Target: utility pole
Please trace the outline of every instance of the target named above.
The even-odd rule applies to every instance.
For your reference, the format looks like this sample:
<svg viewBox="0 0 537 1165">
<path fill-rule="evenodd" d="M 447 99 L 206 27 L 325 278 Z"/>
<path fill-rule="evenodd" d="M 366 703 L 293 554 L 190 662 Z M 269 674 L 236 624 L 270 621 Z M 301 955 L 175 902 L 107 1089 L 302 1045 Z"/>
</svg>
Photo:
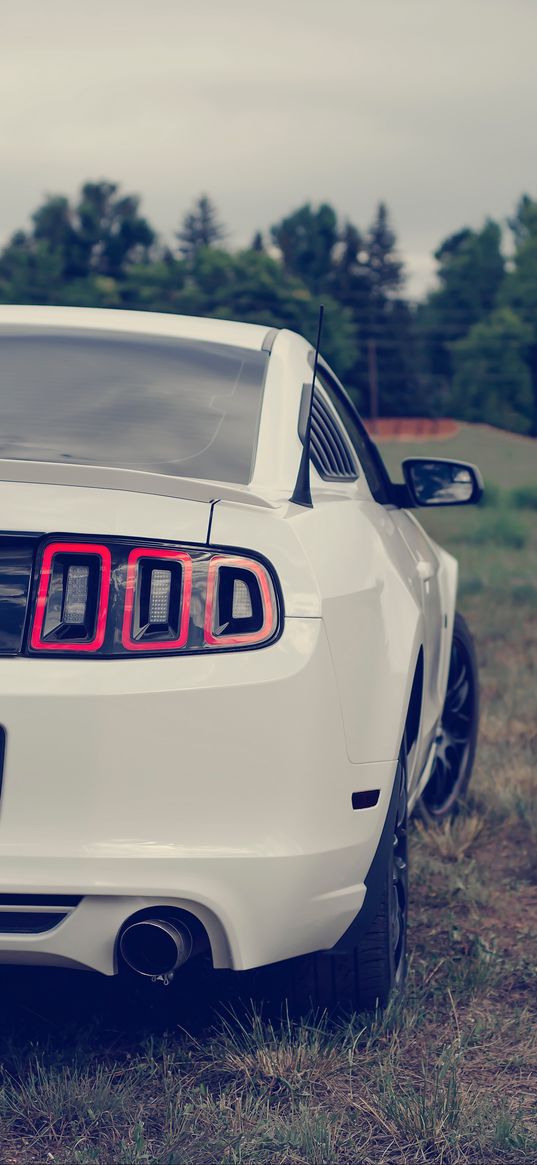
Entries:
<svg viewBox="0 0 537 1165">
<path fill-rule="evenodd" d="M 375 433 L 377 429 L 378 411 L 379 402 L 378 399 L 378 377 L 377 354 L 376 342 L 373 338 L 369 338 L 367 347 L 368 349 L 368 369 L 369 397 L 371 428 Z"/>
</svg>

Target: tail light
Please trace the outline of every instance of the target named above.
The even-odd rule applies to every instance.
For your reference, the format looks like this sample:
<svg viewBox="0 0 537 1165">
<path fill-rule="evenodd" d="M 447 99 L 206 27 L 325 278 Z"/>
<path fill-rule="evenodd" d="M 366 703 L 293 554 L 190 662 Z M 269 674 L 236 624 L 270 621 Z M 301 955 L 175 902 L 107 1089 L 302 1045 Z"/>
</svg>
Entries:
<svg viewBox="0 0 537 1165">
<path fill-rule="evenodd" d="M 30 644 L 33 650 L 90 652 L 95 653 L 102 647 L 105 637 L 111 573 L 111 553 L 107 546 L 74 542 L 53 542 L 47 545 L 43 553 Z"/>
<path fill-rule="evenodd" d="M 134 545 L 123 540 L 55 539 L 40 545 L 33 591 L 33 609 L 27 645 L 28 654 L 65 653 L 110 657 L 211 652 L 265 646 L 276 639 L 281 629 L 281 601 L 277 583 L 269 564 L 249 555 L 210 550 L 206 548 L 149 542 Z"/>
<path fill-rule="evenodd" d="M 160 650 L 177 650 L 185 647 L 188 642 L 192 587 L 192 559 L 188 553 L 176 550 L 139 547 L 131 551 L 128 558 L 122 632 L 123 647 L 128 651 L 147 651 L 156 647 Z"/>
<path fill-rule="evenodd" d="M 209 563 L 204 628 L 205 642 L 212 646 L 245 646 L 261 643 L 272 634 L 273 606 L 269 577 L 264 567 L 260 563 L 241 557 L 224 556 L 214 556 Z"/>
</svg>

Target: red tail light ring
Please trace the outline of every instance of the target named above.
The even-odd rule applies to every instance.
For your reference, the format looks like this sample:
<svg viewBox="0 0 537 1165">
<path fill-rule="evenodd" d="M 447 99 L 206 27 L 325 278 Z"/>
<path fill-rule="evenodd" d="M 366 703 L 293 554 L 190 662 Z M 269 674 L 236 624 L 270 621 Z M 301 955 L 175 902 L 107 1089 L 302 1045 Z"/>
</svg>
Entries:
<svg viewBox="0 0 537 1165">
<path fill-rule="evenodd" d="M 64 541 L 49 543 L 44 550 L 40 573 L 35 612 L 30 641 L 31 648 L 40 651 L 50 651 L 95 653 L 101 648 L 105 637 L 111 577 L 111 553 L 106 545 Z M 95 556 L 101 561 L 99 592 L 95 622 L 94 636 L 90 641 L 80 642 L 49 641 L 43 638 L 43 630 L 49 597 L 50 584 L 54 559 L 59 553 L 71 555 Z"/>
<path fill-rule="evenodd" d="M 262 647 L 274 642 L 283 629 L 283 603 L 278 581 L 269 563 L 249 555 L 248 551 L 213 548 L 202 545 L 151 541 L 143 542 L 116 537 L 83 540 L 84 535 L 59 533 L 46 536 L 37 549 L 30 600 L 35 606 L 23 650 L 30 655 L 63 655 L 108 659 L 211 653 Z"/>
<path fill-rule="evenodd" d="M 176 650 L 184 647 L 188 639 L 192 586 L 192 560 L 189 554 L 171 549 L 163 549 L 138 547 L 129 553 L 127 569 L 127 575 L 122 633 L 122 644 L 127 651 L 154 651 L 156 645 L 159 651 Z M 182 586 L 180 604 L 180 618 L 179 633 L 177 637 L 159 641 L 157 645 L 150 640 L 143 642 L 137 640 L 132 636 L 139 560 L 151 558 L 161 561 L 173 561 L 179 563 L 182 569 Z"/>
<path fill-rule="evenodd" d="M 209 646 L 247 646 L 257 644 L 269 638 L 274 630 L 275 614 L 271 591 L 266 570 L 262 565 L 254 560 L 239 556 L 224 555 L 211 557 L 208 569 L 204 630 L 204 639 Z M 215 626 L 215 612 L 218 589 L 218 576 L 221 567 L 234 567 L 248 572 L 256 577 L 260 590 L 263 607 L 263 624 L 257 631 L 234 634 L 217 633 Z"/>
</svg>

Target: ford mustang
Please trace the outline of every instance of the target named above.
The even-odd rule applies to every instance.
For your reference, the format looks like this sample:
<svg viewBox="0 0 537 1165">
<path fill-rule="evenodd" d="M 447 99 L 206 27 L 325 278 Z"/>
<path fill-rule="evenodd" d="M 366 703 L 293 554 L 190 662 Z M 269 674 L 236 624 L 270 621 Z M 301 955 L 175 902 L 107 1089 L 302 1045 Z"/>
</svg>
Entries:
<svg viewBox="0 0 537 1165">
<path fill-rule="evenodd" d="M 286 989 L 321 1007 L 382 1007 L 406 975 L 407 822 L 414 809 L 433 821 L 451 814 L 470 780 L 477 733 L 478 685 L 472 638 L 456 608 L 457 564 L 416 521 L 416 508 L 475 503 L 483 486 L 472 465 L 426 456 L 403 461 L 402 483 L 393 483 L 350 398 L 327 363 L 297 333 L 250 324 L 137 312 L 0 306 L 0 962 L 91 969 L 111 976 L 124 969 L 166 983 L 198 955 L 234 972 L 277 964 Z"/>
</svg>

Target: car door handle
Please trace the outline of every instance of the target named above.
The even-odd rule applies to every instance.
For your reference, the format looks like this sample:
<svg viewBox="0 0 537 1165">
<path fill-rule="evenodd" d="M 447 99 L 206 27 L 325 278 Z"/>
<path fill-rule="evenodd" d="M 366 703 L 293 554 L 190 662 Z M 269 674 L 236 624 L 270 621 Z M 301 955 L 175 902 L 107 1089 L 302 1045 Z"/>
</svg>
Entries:
<svg viewBox="0 0 537 1165">
<path fill-rule="evenodd" d="M 418 561 L 417 566 L 417 573 L 421 580 L 426 581 L 430 580 L 434 574 L 434 564 L 424 559 Z"/>
</svg>

